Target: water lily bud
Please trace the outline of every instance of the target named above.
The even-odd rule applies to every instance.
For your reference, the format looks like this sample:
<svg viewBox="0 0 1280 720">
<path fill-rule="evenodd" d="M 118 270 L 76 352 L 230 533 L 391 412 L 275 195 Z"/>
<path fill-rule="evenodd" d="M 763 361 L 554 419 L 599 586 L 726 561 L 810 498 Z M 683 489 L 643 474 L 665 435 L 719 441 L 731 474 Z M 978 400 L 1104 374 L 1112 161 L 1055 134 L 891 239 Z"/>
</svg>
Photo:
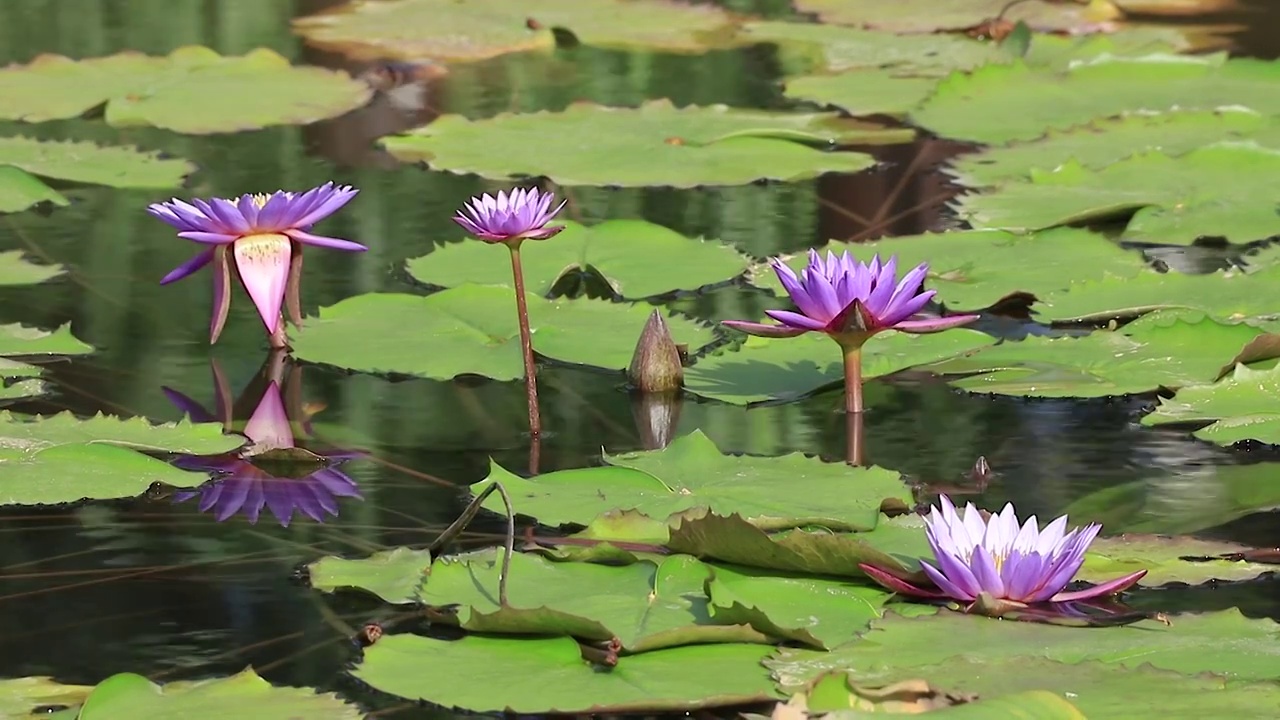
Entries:
<svg viewBox="0 0 1280 720">
<path fill-rule="evenodd" d="M 660 311 L 653 310 L 641 334 L 627 372 L 629 382 L 638 390 L 648 393 L 676 392 L 682 385 L 684 376 L 680 350 L 672 338 Z"/>
</svg>

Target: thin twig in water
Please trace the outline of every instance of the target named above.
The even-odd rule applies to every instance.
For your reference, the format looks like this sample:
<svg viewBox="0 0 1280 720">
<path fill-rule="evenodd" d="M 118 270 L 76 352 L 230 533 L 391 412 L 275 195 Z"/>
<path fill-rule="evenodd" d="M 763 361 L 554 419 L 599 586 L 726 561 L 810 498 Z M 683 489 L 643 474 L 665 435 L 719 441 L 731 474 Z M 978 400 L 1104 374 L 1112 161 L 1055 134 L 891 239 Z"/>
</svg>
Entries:
<svg viewBox="0 0 1280 720">
<path fill-rule="evenodd" d="M 504 554 L 499 579 L 499 603 L 501 607 L 507 606 L 507 587 L 511 558 L 514 552 L 514 538 L 515 528 L 513 507 L 505 487 L 499 482 L 493 482 L 473 499 L 463 511 L 459 518 L 447 528 L 428 546 L 428 550 L 433 557 L 439 555 L 441 549 L 458 536 L 480 511 L 485 500 L 497 489 L 505 505 L 507 517 L 507 531 L 505 539 Z"/>
</svg>

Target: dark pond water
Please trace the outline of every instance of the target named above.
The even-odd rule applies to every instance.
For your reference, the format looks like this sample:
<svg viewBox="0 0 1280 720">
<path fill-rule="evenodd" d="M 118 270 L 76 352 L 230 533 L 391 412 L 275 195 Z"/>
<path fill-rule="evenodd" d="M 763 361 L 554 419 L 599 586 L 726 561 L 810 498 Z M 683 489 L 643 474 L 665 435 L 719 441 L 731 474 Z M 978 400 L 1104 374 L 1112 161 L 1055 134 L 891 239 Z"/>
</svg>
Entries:
<svg viewBox="0 0 1280 720">
<path fill-rule="evenodd" d="M 63 681 L 93 683 L 114 672 L 133 671 L 164 680 L 232 673 L 250 664 L 274 682 L 342 688 L 400 718 L 419 715 L 345 685 L 337 671 L 351 658 L 350 629 L 379 612 L 376 605 L 321 596 L 292 579 L 296 565 L 324 553 L 362 553 L 399 544 L 427 542 L 461 511 L 464 486 L 485 476 L 490 456 L 511 469 L 526 464 L 523 393 L 520 383 L 391 381 L 308 366 L 301 386 L 320 439 L 360 445 L 371 455 L 344 465 L 361 496 L 339 500 L 338 515 L 321 525 L 301 517 L 282 528 L 265 512 L 255 525 L 238 515 L 221 524 L 191 501 L 153 498 L 50 511 L 0 511 L 0 677 L 50 673 Z M 647 98 L 781 108 L 779 57 L 767 47 L 693 57 L 578 49 L 549 56 L 513 57 L 461 68 L 428 88 L 424 110 L 407 113 L 383 98 L 349 115 L 316 125 L 202 139 L 148 130 L 116 130 L 85 120 L 23 128 L 36 135 L 134 142 L 192 159 L 202 167 L 188 193 L 201 196 L 307 187 L 331 180 L 360 187 L 360 199 L 325 225 L 327 234 L 356 239 L 371 247 L 365 255 L 313 254 L 303 296 L 307 310 L 375 290 L 413 290 L 401 262 L 461 237 L 449 215 L 471 193 L 494 187 L 474 178 L 400 166 L 371 146 L 373 138 L 421 123 L 438 111 L 478 115 L 563 107 L 576 99 L 631 105 Z M 166 194 L 71 187 L 74 205 L 47 216 L 34 213 L 0 217 L 0 249 L 20 249 L 72 268 L 68 276 L 45 286 L 0 291 L 0 320 L 51 327 L 70 322 L 77 336 L 100 349 L 90 358 L 51 365 L 58 393 L 21 411 L 107 412 L 176 421 L 182 415 L 161 389 L 169 387 L 212 407 L 215 389 L 209 363 L 215 360 L 234 395 L 251 382 L 266 357 L 259 324 L 247 297 L 237 296 L 221 342 L 207 346 L 208 288 L 196 280 L 161 288 L 156 281 L 191 250 L 141 210 Z M 980 454 L 1000 473 L 977 499 L 990 508 L 1012 499 L 1022 511 L 1051 516 L 1098 490 L 1121 487 L 1172 513 L 1221 501 L 1221 467 L 1280 459 L 1259 449 L 1222 449 L 1190 439 L 1186 432 L 1140 429 L 1136 419 L 1153 397 L 1083 402 L 995 399 L 958 393 L 935 381 L 905 375 L 868 386 L 867 459 L 929 485 L 955 485 Z M 693 235 L 721 238 L 756 256 L 800 249 L 832 238 L 855 239 L 946 228 L 950 189 L 934 167 L 956 149 L 936 140 L 876 152 L 889 164 L 876 172 L 791 185 L 692 191 L 569 189 L 572 218 L 642 217 Z M 40 51 L 91 57 L 127 49 L 161 54 L 183 44 L 204 44 L 226 54 L 267 46 L 294 60 L 359 71 L 364 68 L 306 49 L 289 32 L 289 19 L 333 4 L 303 0 L 4 0 L 0 5 L 0 63 L 25 62 Z M 644 448 L 672 428 L 651 428 L 616 376 L 552 367 L 541 376 L 545 423 L 542 470 L 590 465 L 601 453 Z M 726 451 L 767 454 L 797 451 L 843 459 L 847 434 L 838 391 L 792 405 L 748 409 L 689 401 L 674 409 L 677 434 L 700 427 Z M 1243 586 L 1145 592 L 1136 602 L 1173 609 L 1241 605 L 1249 614 L 1280 616 L 1277 583 L 1267 580 Z M 774 301 L 765 294 L 731 286 L 674 302 L 676 307 L 706 321 L 753 316 Z M 1279 16 L 1270 0 L 1256 0 L 1252 12 L 1228 18 L 1246 25 L 1237 38 L 1244 53 L 1270 57 L 1280 54 Z M 1280 543 L 1280 522 L 1265 512 L 1204 533 L 1268 546 Z M 728 2 L 746 12 L 784 16 L 785 1 Z M 476 540 L 496 529 L 481 522 Z"/>
</svg>

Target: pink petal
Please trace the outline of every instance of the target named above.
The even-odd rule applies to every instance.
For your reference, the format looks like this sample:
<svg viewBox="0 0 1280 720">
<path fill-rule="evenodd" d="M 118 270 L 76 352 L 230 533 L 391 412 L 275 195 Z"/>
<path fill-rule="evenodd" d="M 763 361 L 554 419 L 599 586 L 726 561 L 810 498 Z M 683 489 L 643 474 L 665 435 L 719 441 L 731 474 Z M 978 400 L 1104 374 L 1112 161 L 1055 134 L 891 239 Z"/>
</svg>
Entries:
<svg viewBox="0 0 1280 720">
<path fill-rule="evenodd" d="M 1147 570 L 1141 570 L 1130 574 L 1092 587 L 1085 590 L 1060 593 L 1050 598 L 1050 602 L 1073 602 L 1121 592 L 1131 587 L 1147 574 Z"/>
<path fill-rule="evenodd" d="M 314 235 L 301 230 L 291 229 L 283 231 L 283 234 L 301 243 L 338 250 L 353 252 L 363 252 L 367 250 L 367 246 L 347 240 L 323 236 Z"/>
<path fill-rule="evenodd" d="M 278 385 L 272 380 L 264 391 L 253 414 L 247 422 L 243 433 L 250 438 L 258 450 L 262 450 L 294 447 L 294 436 Z"/>
<path fill-rule="evenodd" d="M 951 316 L 933 318 L 904 320 L 893 325 L 891 329 L 911 333 L 931 333 L 964 325 L 972 322 L 977 319 L 979 315 L 955 315 Z"/>
<path fill-rule="evenodd" d="M 737 321 L 729 320 L 720 322 L 723 325 L 754 336 L 778 338 L 793 337 L 809 332 L 808 330 L 778 325 L 773 325 L 744 321 Z"/>
<path fill-rule="evenodd" d="M 910 596 L 926 598 L 945 598 L 943 594 L 920 588 L 869 564 L 859 564 L 860 569 L 874 581 L 891 591 Z"/>
<path fill-rule="evenodd" d="M 275 333 L 281 320 L 281 309 L 288 279 L 292 248 L 290 239 L 284 235 L 276 234 L 244 236 L 233 245 L 236 263 L 242 283 L 253 301 L 269 333 Z"/>
</svg>

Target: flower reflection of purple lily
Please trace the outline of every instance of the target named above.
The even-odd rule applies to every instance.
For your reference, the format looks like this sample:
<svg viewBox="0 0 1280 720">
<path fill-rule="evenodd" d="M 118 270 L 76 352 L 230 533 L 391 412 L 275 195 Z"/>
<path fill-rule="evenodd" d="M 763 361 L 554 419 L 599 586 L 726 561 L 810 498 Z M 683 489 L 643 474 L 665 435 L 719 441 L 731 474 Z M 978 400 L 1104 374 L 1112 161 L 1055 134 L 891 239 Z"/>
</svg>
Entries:
<svg viewBox="0 0 1280 720">
<path fill-rule="evenodd" d="M 274 354 L 268 361 L 268 381 L 241 432 L 251 440 L 248 446 L 233 453 L 216 456 L 183 456 L 173 463 L 183 469 L 221 473 L 218 477 L 195 490 L 174 493 L 175 502 L 182 502 L 198 496 L 200 512 L 212 511 L 217 521 L 224 521 L 239 512 L 252 523 L 256 523 L 263 508 L 267 507 L 280 524 L 287 527 L 296 511 L 318 522 L 338 513 L 338 497 L 361 497 L 356 482 L 331 463 L 364 455 L 360 452 L 328 449 L 315 453 L 298 446 L 284 397 L 278 381 L 287 362 Z M 230 429 L 232 411 L 224 399 L 219 402 L 219 418 L 189 397 L 168 388 L 162 388 L 169 400 L 197 422 L 221 422 Z M 214 375 L 220 400 L 226 397 L 225 381 L 215 362 Z M 308 432 L 309 424 L 306 411 L 298 405 L 299 424 Z M 300 381 L 300 369 L 294 367 L 286 383 Z M 252 385 L 245 394 L 253 392 Z"/>
</svg>

